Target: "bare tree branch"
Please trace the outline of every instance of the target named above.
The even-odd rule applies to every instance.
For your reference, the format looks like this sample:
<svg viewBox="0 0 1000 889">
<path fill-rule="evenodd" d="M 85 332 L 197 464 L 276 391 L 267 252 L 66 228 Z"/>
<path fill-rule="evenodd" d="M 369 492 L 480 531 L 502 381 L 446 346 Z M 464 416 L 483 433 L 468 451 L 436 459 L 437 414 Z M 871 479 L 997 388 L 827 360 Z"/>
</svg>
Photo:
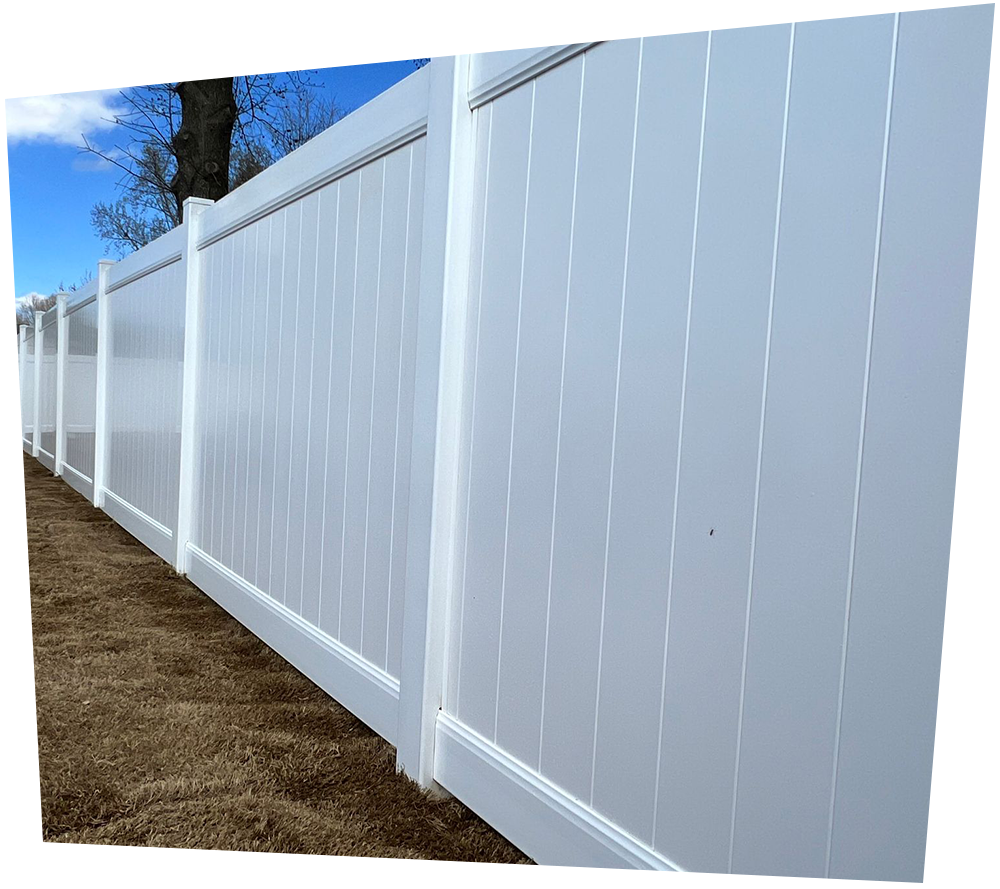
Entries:
<svg viewBox="0 0 1000 889">
<path fill-rule="evenodd" d="M 124 256 L 180 223 L 181 210 L 172 186 L 178 175 L 176 139 L 182 122 L 178 83 L 166 83 L 121 90 L 124 109 L 111 120 L 124 138 L 116 141 L 113 149 L 104 149 L 85 140 L 82 151 L 99 157 L 119 171 L 119 197 L 112 202 L 95 204 L 91 215 L 93 228 L 112 251 Z M 335 100 L 321 97 L 318 85 L 309 77 L 315 70 L 276 74 L 250 75 L 233 78 L 232 92 L 236 107 L 229 154 L 227 190 L 236 188 L 337 121 L 345 113 Z"/>
</svg>

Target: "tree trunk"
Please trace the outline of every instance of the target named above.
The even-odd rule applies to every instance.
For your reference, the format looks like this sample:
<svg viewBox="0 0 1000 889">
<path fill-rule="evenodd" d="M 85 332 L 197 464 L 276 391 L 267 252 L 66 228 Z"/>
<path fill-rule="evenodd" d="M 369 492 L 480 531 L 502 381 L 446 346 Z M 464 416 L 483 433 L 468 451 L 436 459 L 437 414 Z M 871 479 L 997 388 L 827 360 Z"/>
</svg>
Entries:
<svg viewBox="0 0 1000 889">
<path fill-rule="evenodd" d="M 177 163 L 177 171 L 169 184 L 176 203 L 180 219 L 185 198 L 198 196 L 216 201 L 227 194 L 229 182 L 230 146 L 237 109 L 233 91 L 233 78 L 214 79 L 180 82 L 176 87 L 181 106 L 181 125 L 172 141 Z"/>
</svg>

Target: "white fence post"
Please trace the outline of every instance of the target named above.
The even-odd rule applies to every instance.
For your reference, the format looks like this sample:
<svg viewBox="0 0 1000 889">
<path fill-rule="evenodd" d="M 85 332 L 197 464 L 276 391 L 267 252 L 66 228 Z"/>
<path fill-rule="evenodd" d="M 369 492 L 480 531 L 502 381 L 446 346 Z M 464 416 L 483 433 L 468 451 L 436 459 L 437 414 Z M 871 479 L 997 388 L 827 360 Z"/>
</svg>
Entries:
<svg viewBox="0 0 1000 889">
<path fill-rule="evenodd" d="M 455 512 L 457 501 L 463 370 L 465 351 L 474 155 L 473 115 L 468 102 L 469 55 L 435 59 L 431 62 L 422 249 L 418 312 L 408 536 L 397 745 L 397 767 L 424 786 L 433 786 L 433 756 L 436 719 L 442 703 L 447 637 L 447 607 L 452 588 Z"/>
<path fill-rule="evenodd" d="M 54 452 L 54 472 L 57 476 L 62 474 L 62 466 L 65 455 L 65 411 L 64 407 L 66 362 L 68 347 L 67 336 L 68 326 L 65 313 L 67 293 L 58 293 L 56 299 L 57 318 L 56 322 L 57 338 L 56 375 L 56 440 Z"/>
<path fill-rule="evenodd" d="M 179 477 L 178 490 L 178 509 L 174 540 L 176 547 L 174 561 L 175 570 L 184 575 L 187 571 L 186 547 L 191 535 L 196 477 L 195 455 L 198 375 L 198 366 L 201 300 L 200 273 L 200 258 L 196 243 L 200 229 L 199 219 L 207 207 L 212 205 L 213 201 L 192 196 L 185 201 L 183 207 L 183 224 L 186 229 L 185 256 L 185 308 L 183 370 L 181 402 Z"/>
<path fill-rule="evenodd" d="M 43 312 L 36 311 L 34 315 L 34 381 L 33 404 L 33 430 L 31 455 L 37 460 L 40 446 L 40 423 L 42 367 L 43 332 L 41 324 Z"/>
<path fill-rule="evenodd" d="M 97 371 L 95 409 L 95 442 L 93 492 L 93 502 L 96 507 L 103 507 L 108 444 L 107 439 L 107 391 L 108 369 L 111 345 L 110 338 L 110 307 L 106 290 L 109 271 L 114 262 L 110 260 L 99 260 L 98 265 L 98 281 L 97 300 L 98 314 L 97 335 Z"/>
</svg>

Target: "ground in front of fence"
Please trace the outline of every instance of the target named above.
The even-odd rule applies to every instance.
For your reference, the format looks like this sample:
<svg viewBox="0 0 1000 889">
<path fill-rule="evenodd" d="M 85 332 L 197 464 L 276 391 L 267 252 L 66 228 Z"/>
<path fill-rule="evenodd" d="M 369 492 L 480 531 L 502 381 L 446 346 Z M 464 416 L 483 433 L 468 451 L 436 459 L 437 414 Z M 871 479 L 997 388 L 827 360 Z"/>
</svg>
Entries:
<svg viewBox="0 0 1000 889">
<path fill-rule="evenodd" d="M 34 460 L 25 458 L 25 471 L 43 835 L 45 841 L 523 863 L 528 859 L 457 801 L 432 799 L 394 769 L 394 748 L 336 703 L 172 569 Z"/>
</svg>

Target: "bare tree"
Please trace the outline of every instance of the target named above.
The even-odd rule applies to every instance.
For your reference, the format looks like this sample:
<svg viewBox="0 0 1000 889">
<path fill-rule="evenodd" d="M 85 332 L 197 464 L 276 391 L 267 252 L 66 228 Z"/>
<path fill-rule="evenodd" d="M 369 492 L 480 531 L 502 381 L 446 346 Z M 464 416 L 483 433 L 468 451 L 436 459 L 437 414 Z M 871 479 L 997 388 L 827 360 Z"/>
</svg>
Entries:
<svg viewBox="0 0 1000 889">
<path fill-rule="evenodd" d="M 26 325 L 30 326 L 34 324 L 35 313 L 39 311 L 46 311 L 54 306 L 56 302 L 56 295 L 44 296 L 37 293 L 33 293 L 18 299 L 15 304 L 16 314 L 16 328 Z"/>
<path fill-rule="evenodd" d="M 195 196 L 218 200 L 228 192 L 231 143 L 238 110 L 234 93 L 234 78 L 211 79 L 179 82 L 172 88 L 180 103 L 180 126 L 170 139 L 170 145 L 175 163 L 174 173 L 169 182 L 170 192 L 174 200 L 176 213 L 180 216 L 184 202 L 188 197 Z"/>
<path fill-rule="evenodd" d="M 344 113 L 335 101 L 321 99 L 307 72 L 287 73 L 162 84 L 126 89 L 121 94 L 125 109 L 114 118 L 120 138 L 112 149 L 103 149 L 85 141 L 85 149 L 120 169 L 119 196 L 114 202 L 97 202 L 91 212 L 92 226 L 109 247 L 122 256 L 142 246 L 179 224 L 184 200 L 190 196 L 220 198 L 331 125 Z"/>
<path fill-rule="evenodd" d="M 16 327 L 19 328 L 24 325 L 33 325 L 36 311 L 49 311 L 56 303 L 56 294 L 64 292 L 75 292 L 93 279 L 93 272 L 88 270 L 83 273 L 78 282 L 66 286 L 61 280 L 55 291 L 47 297 L 36 292 L 15 300 Z"/>
<path fill-rule="evenodd" d="M 67 286 L 60 280 L 59 285 L 52 295 L 53 299 L 56 294 L 65 292 L 72 293 L 77 291 L 92 281 L 94 277 L 92 270 L 88 269 L 83 272 L 78 281 Z"/>
</svg>

